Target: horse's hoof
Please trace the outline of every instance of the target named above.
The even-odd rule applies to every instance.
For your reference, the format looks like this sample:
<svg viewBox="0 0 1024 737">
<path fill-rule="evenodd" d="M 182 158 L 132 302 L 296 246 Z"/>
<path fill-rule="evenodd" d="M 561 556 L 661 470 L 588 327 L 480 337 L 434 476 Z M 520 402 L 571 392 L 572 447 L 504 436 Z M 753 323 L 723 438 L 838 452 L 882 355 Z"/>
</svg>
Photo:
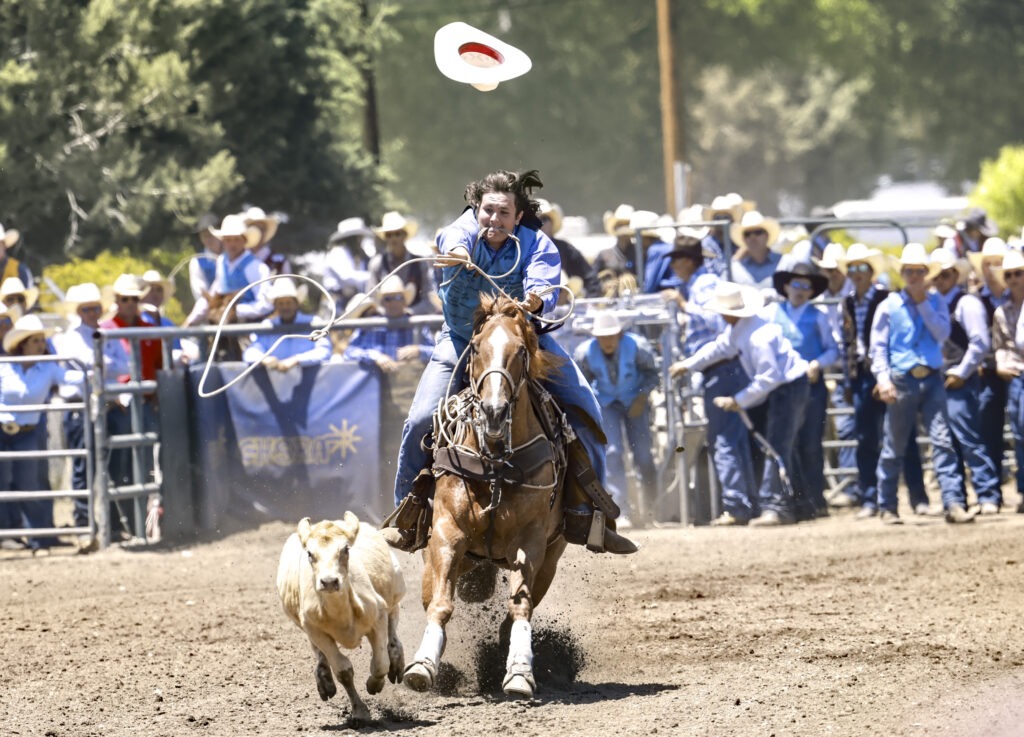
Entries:
<svg viewBox="0 0 1024 737">
<path fill-rule="evenodd" d="M 503 690 L 506 695 L 515 698 L 521 698 L 528 699 L 533 697 L 535 689 L 532 679 L 528 680 L 526 676 L 519 674 L 508 675 L 503 684 Z"/>
<path fill-rule="evenodd" d="M 431 689 L 433 685 L 433 673 L 426 663 L 421 662 L 417 662 L 412 664 L 407 668 L 403 677 L 402 682 L 409 688 L 418 692 L 425 692 Z"/>
</svg>

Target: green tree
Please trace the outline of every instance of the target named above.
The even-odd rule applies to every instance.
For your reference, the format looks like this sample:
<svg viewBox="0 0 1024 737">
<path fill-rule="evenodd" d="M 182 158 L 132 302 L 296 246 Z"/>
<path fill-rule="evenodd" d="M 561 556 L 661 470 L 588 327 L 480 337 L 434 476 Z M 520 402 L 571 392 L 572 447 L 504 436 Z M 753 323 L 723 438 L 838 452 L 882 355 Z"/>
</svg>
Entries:
<svg viewBox="0 0 1024 737">
<path fill-rule="evenodd" d="M 973 203 L 984 208 L 998 225 L 1001 233 L 1005 236 L 1019 234 L 1024 223 L 1024 145 L 1011 145 L 1001 148 L 998 158 L 983 160 L 977 185 L 969 197 Z"/>
</svg>

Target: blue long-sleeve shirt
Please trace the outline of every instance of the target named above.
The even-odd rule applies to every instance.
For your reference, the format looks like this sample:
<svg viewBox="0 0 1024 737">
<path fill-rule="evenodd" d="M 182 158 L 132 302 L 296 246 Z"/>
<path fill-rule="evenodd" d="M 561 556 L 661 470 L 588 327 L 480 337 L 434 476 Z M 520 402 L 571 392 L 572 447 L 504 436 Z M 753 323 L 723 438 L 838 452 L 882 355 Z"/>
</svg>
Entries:
<svg viewBox="0 0 1024 737">
<path fill-rule="evenodd" d="M 331 346 L 327 337 L 322 337 L 312 343 L 307 338 L 291 337 L 282 341 L 274 351 L 273 356 L 280 360 L 298 358 L 298 364 L 303 366 L 314 365 L 325 362 L 330 358 Z M 281 334 L 252 334 L 251 343 L 243 352 L 243 360 L 250 364 L 261 360 L 277 340 L 281 338 Z M 292 325 L 295 333 L 309 333 L 313 316 L 304 313 L 298 313 Z M 262 323 L 266 326 L 277 326 L 281 324 L 281 318 L 276 316 Z"/>
<path fill-rule="evenodd" d="M 911 336 L 890 335 L 890 327 L 892 320 L 892 305 L 898 301 L 902 309 L 920 316 L 924 327 L 940 348 L 950 335 L 950 319 L 948 308 L 936 294 L 927 294 L 922 302 L 914 303 L 905 290 L 897 294 L 892 294 L 880 303 L 876 309 L 872 326 L 869 352 L 871 361 L 871 369 L 879 384 L 891 383 L 892 368 L 890 362 L 891 340 L 900 342 L 900 346 L 908 350 L 913 350 L 920 343 L 912 340 Z M 930 364 L 922 350 L 919 357 L 919 362 L 937 370 L 942 366 Z"/>
</svg>

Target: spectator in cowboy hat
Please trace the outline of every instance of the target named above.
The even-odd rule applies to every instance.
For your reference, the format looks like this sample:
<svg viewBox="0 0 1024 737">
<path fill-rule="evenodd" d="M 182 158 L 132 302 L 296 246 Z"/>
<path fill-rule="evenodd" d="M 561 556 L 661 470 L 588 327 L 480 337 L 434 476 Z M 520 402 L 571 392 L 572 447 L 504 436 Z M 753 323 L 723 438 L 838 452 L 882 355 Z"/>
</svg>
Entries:
<svg viewBox="0 0 1024 737">
<path fill-rule="evenodd" d="M 710 231 L 707 227 L 696 227 L 688 224 L 692 219 L 692 209 L 680 211 L 677 220 L 680 224 L 668 229 L 666 242 L 654 244 L 648 252 L 647 261 L 644 272 L 644 282 L 643 291 L 647 293 L 664 292 L 664 290 L 677 290 L 682 283 L 681 277 L 672 269 L 670 254 L 676 252 L 679 247 L 695 244 L 701 244 Z M 713 253 L 705 252 L 705 267 L 708 257 L 714 257 Z"/>
<path fill-rule="evenodd" d="M 625 330 L 615 313 L 604 311 L 595 316 L 590 339 L 580 345 L 575 352 L 575 360 L 584 376 L 593 388 L 602 409 L 602 426 L 607 437 L 607 469 L 608 489 L 623 515 L 616 521 L 619 527 L 630 526 L 631 510 L 624 453 L 628 447 L 639 476 L 641 493 L 649 506 L 657 497 L 657 474 L 652 453 L 653 446 L 648 398 L 651 391 L 658 387 L 660 379 L 652 348 L 645 338 Z"/>
<path fill-rule="evenodd" d="M 634 234 L 630 224 L 634 218 L 635 208 L 628 204 L 621 204 L 613 211 L 606 211 L 603 217 L 605 232 L 616 237 L 616 244 L 598 253 L 594 263 L 595 271 L 599 274 L 607 271 L 617 277 L 624 273 L 631 273 L 635 276 L 638 272 Z M 653 216 L 656 220 L 656 214 L 645 211 L 647 215 L 642 215 L 641 219 Z"/>
<path fill-rule="evenodd" d="M 28 287 L 32 287 L 34 283 L 33 277 L 27 265 L 9 255 L 9 250 L 17 246 L 21 239 L 20 232 L 14 229 L 6 229 L 0 223 L 0 282 L 12 277 L 17 277 Z"/>
<path fill-rule="evenodd" d="M 385 244 L 369 262 L 370 284 L 377 284 L 401 266 L 416 258 L 407 248 L 407 240 L 415 235 L 418 229 L 417 223 L 408 219 L 396 210 L 384 213 L 380 224 L 373 228 L 375 235 Z M 401 268 L 396 275 L 405 283 L 413 285 L 416 293 L 409 307 L 416 314 L 432 314 L 437 312 L 431 264 L 425 261 L 416 261 Z"/>
<path fill-rule="evenodd" d="M 38 301 L 39 291 L 37 287 L 27 287 L 20 277 L 13 276 L 5 279 L 0 286 L 0 300 L 15 317 L 31 312 Z"/>
<path fill-rule="evenodd" d="M 744 246 L 743 253 L 736 258 L 732 265 L 732 279 L 735 283 L 744 284 L 761 288 L 769 288 L 772 284 L 772 276 L 777 269 L 782 255 L 771 250 L 771 246 L 777 241 L 780 231 L 778 220 L 766 217 L 756 210 L 751 210 L 743 214 L 739 222 L 734 222 L 730 227 L 730 236 L 733 242 Z"/>
<path fill-rule="evenodd" d="M 954 251 L 954 255 L 959 258 L 964 258 L 968 253 L 980 251 L 986 239 L 997 235 L 998 229 L 993 221 L 988 218 L 987 213 L 983 208 L 976 207 L 969 210 L 967 214 L 956 222 L 956 236 L 946 241 L 946 247 Z"/>
<path fill-rule="evenodd" d="M 199 217 L 196 227 L 195 234 L 202 251 L 189 260 L 189 282 L 193 300 L 197 301 L 210 291 L 215 277 L 216 259 L 223 249 L 221 241 L 212 234 L 211 229 L 217 225 L 217 216 L 208 212 Z"/>
<path fill-rule="evenodd" d="M 784 336 L 780 326 L 760 317 L 765 300 L 757 287 L 719 281 L 708 307 L 722 316 L 728 327 L 722 334 L 676 366 L 681 371 L 702 370 L 723 360 L 738 356 L 750 382 L 732 396 L 720 396 L 713 401 L 721 410 L 737 412 L 763 406 L 754 421 L 787 469 L 793 468 L 793 452 L 798 430 L 802 424 L 809 393 L 808 364 Z M 777 458 L 767 457 L 757 499 L 761 515 L 749 522 L 756 526 L 774 526 L 796 522 L 792 501 L 783 489 Z"/>
<path fill-rule="evenodd" d="M 368 266 L 369 259 L 373 252 L 370 243 L 373 233 L 361 217 L 352 217 L 341 220 L 327 242 L 329 250 L 326 257 L 323 279 L 324 286 L 334 299 L 337 310 L 341 309 L 353 295 L 367 290 L 370 278 Z"/>
<path fill-rule="evenodd" d="M 728 273 L 729 263 L 737 256 L 737 249 L 743 247 L 743 243 L 730 240 L 726 245 L 726 233 L 728 226 L 715 225 L 710 227 L 710 231 L 702 242 L 705 252 L 710 254 L 706 262 L 710 272 L 722 276 Z M 700 219 L 707 222 L 718 221 L 739 222 L 744 213 L 756 209 L 756 203 L 744 199 L 740 194 L 734 192 L 716 196 L 708 207 L 702 207 Z"/>
<path fill-rule="evenodd" d="M 883 523 L 899 524 L 897 486 L 906 448 L 916 433 L 919 416 L 932 443 L 932 462 L 941 490 L 947 521 L 951 523 L 970 522 L 973 518 L 967 511 L 962 470 L 958 463 L 948 419 L 943 374 L 943 345 L 950 335 L 950 313 L 939 294 L 928 291 L 928 282 L 941 268 L 930 260 L 922 243 L 908 243 L 903 249 L 899 260 L 900 272 L 905 284 L 901 291 L 891 293 L 878 305 L 872 325 L 869 351 L 879 399 L 887 405 L 882 448 L 877 467 L 878 489 L 877 503 Z"/>
<path fill-rule="evenodd" d="M 281 213 L 266 213 L 261 207 L 250 206 L 241 214 L 247 226 L 258 228 L 260 237 L 256 245 L 252 246 L 255 257 L 266 265 L 271 275 L 289 274 L 294 272 L 286 255 L 273 250 L 270 243 L 275 236 L 279 226 L 287 218 Z"/>
<path fill-rule="evenodd" d="M 628 224 L 624 229 L 621 225 L 615 226 L 618 234 L 616 245 L 600 252 L 595 259 L 595 267 L 598 271 L 611 270 L 620 276 L 628 274 L 637 280 L 641 279 L 642 273 L 649 251 L 657 244 L 661 243 L 662 234 L 657 213 L 647 210 L 634 210 L 630 216 Z M 640 249 L 638 254 L 636 242 L 637 233 L 640 238 Z"/>
<path fill-rule="evenodd" d="M 773 287 L 786 300 L 768 305 L 765 315 L 768 320 L 779 325 L 793 347 L 808 364 L 809 393 L 805 413 L 797 434 L 793 455 L 794 465 L 790 472 L 796 492 L 795 510 L 798 521 L 828 515 L 824 494 L 825 487 L 823 443 L 829 394 L 822 373 L 838 362 L 839 351 L 827 314 L 811 301 L 821 295 L 828 286 L 828 279 L 810 264 L 798 263 L 789 270 L 776 272 L 773 276 Z"/>
<path fill-rule="evenodd" d="M 267 282 L 255 288 L 247 288 L 270 275 L 269 268 L 255 257 L 251 251 L 259 242 L 262 232 L 254 226 L 248 226 L 241 215 L 226 215 L 222 221 L 220 228 L 209 228 L 210 234 L 222 243 L 223 251 L 217 258 L 214 278 L 209 294 L 200 298 L 186 322 L 187 326 L 205 321 L 208 314 L 210 297 L 226 297 L 245 289 L 235 308 L 238 322 L 256 322 L 271 312 L 272 306 L 266 296 L 268 288 Z"/>
<path fill-rule="evenodd" d="M 383 327 L 360 329 L 353 335 L 343 356 L 345 360 L 356 361 L 367 367 L 376 367 L 385 372 L 395 372 L 402 362 L 418 361 L 425 364 L 429 360 L 435 344 L 431 330 L 425 326 L 405 326 L 390 325 Z M 408 308 L 415 296 L 415 285 L 403 284 L 401 278 L 396 275 L 391 275 L 385 279 L 375 298 L 377 307 L 389 321 L 394 321 L 411 314 Z"/>
<path fill-rule="evenodd" d="M 956 258 L 949 250 L 939 248 L 931 253 L 931 261 L 941 269 L 932 277 L 932 285 L 948 307 L 951 324 L 950 336 L 942 346 L 944 384 L 946 392 L 946 409 L 960 468 L 968 467 L 981 515 L 998 514 L 1002 502 L 1001 481 L 995 460 L 991 457 L 985 444 L 981 427 L 980 399 L 981 379 L 979 372 L 985 356 L 991 352 L 991 339 L 984 306 L 978 298 L 966 292 L 960 285 L 969 268 L 965 260 Z"/>
<path fill-rule="evenodd" d="M 589 297 L 599 297 L 602 293 L 601 283 L 597 276 L 597 271 L 577 248 L 569 242 L 556 237 L 561 229 L 563 216 L 560 206 L 541 198 L 537 198 L 539 206 L 537 214 L 541 222 L 541 229 L 554 243 L 561 259 L 562 269 L 570 279 L 577 278 L 582 282 L 583 292 L 582 296 Z"/>
<path fill-rule="evenodd" d="M 1018 329 L 1024 304 L 1024 256 L 1018 249 L 1008 249 L 1003 259 L 1002 270 L 1008 293 L 1006 299 L 996 310 L 993 322 L 992 339 L 998 376 L 1008 383 L 1008 397 L 1006 410 L 1014 442 L 1014 451 L 1016 459 L 1016 489 L 1021 500 L 1017 509 L 1017 513 L 1024 513 L 1024 343 L 1018 339 Z"/>
<path fill-rule="evenodd" d="M 275 311 L 262 323 L 261 327 L 293 326 L 292 334 L 274 347 L 282 333 L 253 333 L 250 338 L 251 342 L 243 354 L 243 360 L 249 363 L 262 362 L 266 368 L 286 372 L 298 366 L 318 365 L 328 360 L 331 352 L 331 345 L 327 337 L 322 337 L 310 344 L 308 333 L 314 317 L 300 311 L 298 292 L 293 279 L 279 278 L 270 283 L 269 296 Z"/>
</svg>

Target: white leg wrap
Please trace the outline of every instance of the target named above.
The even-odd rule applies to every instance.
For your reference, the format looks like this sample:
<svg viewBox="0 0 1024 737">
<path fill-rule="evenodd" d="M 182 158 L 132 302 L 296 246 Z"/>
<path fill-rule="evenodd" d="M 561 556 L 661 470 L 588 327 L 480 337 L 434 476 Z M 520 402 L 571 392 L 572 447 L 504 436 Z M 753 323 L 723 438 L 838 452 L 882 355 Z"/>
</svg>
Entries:
<svg viewBox="0 0 1024 737">
<path fill-rule="evenodd" d="M 423 637 L 419 648 L 414 657 L 413 662 L 424 661 L 432 662 L 437 667 L 441 656 L 445 647 L 446 639 L 445 633 L 442 627 L 434 623 L 428 623 L 425 628 Z"/>
<path fill-rule="evenodd" d="M 533 656 L 532 647 L 532 630 L 530 622 L 526 620 L 515 620 L 512 625 L 510 637 L 510 645 L 506 668 L 511 669 L 513 665 L 524 665 L 532 669 Z"/>
</svg>

